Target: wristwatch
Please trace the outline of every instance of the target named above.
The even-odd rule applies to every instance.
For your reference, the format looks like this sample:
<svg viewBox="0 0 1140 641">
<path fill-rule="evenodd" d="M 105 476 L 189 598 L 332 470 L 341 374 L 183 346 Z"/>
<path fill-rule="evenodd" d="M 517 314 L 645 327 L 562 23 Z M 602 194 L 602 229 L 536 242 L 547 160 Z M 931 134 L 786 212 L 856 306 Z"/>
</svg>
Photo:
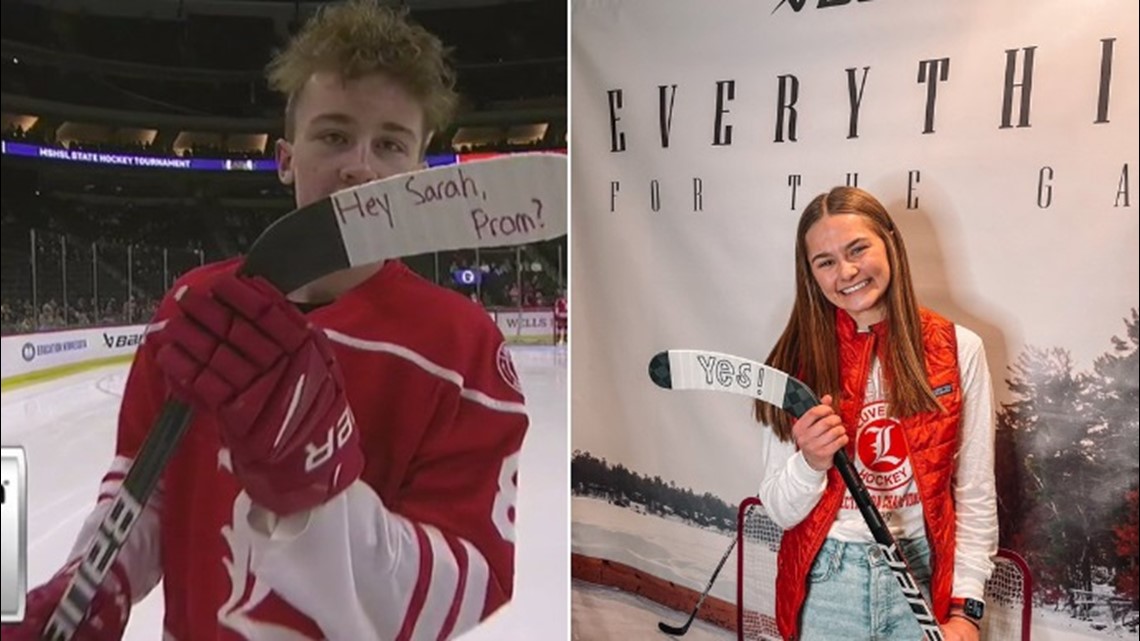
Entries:
<svg viewBox="0 0 1140 641">
<path fill-rule="evenodd" d="M 979 626 L 984 615 L 984 611 L 985 605 L 983 601 L 971 598 L 963 599 L 951 599 L 952 606 L 961 608 L 964 616 Z"/>
</svg>

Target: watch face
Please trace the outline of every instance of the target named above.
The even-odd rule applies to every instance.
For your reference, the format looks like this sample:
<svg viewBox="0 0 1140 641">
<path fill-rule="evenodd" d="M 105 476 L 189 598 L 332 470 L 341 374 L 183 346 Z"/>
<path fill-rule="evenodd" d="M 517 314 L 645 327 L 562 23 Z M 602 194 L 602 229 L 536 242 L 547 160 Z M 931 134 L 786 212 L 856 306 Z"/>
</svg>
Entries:
<svg viewBox="0 0 1140 641">
<path fill-rule="evenodd" d="M 966 615 L 976 620 L 982 619 L 984 612 L 984 603 L 978 600 L 972 599 L 966 599 L 965 601 L 963 610 Z"/>
</svg>

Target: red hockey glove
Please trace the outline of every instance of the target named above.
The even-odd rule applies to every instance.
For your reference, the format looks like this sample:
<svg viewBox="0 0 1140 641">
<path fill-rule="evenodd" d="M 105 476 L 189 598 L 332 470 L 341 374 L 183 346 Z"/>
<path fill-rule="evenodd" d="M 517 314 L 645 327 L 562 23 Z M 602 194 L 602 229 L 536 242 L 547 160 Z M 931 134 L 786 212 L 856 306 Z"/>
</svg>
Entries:
<svg viewBox="0 0 1140 641">
<path fill-rule="evenodd" d="M 170 381 L 175 393 L 199 410 L 212 413 L 218 419 L 222 444 L 230 449 L 234 473 L 254 502 L 282 516 L 319 506 L 349 486 L 361 474 L 364 462 L 358 434 L 344 391 L 344 381 L 327 338 L 265 280 L 226 275 L 214 281 L 209 292 L 188 289 L 178 293 L 178 306 L 182 313 L 171 318 L 165 328 L 147 337 L 158 345 L 156 363 Z"/>
<path fill-rule="evenodd" d="M 87 617 L 76 632 L 73 641 L 118 641 L 122 638 L 130 612 L 131 602 L 127 580 L 118 565 L 114 565 L 91 603 Z M 43 630 L 62 598 L 78 564 L 76 560 L 46 583 L 28 593 L 24 621 L 16 625 L 4 625 L 1 629 L 3 641 L 39 641 Z"/>
</svg>

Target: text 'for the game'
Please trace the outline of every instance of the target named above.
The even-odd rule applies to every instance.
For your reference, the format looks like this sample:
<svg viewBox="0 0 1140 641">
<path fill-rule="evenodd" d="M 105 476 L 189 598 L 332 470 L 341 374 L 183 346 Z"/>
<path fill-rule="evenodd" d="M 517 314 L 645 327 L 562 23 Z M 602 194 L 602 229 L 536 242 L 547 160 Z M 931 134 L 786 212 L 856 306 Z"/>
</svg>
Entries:
<svg viewBox="0 0 1140 641">
<path fill-rule="evenodd" d="M 27 517 L 26 494 L 26 462 L 23 448 L 3 448 L 0 469 L 2 473 L 2 488 L 0 514 L 0 546 L 2 550 L 2 563 L 0 569 L 2 580 L 2 623 L 20 622 L 24 616 L 27 580 L 26 573 L 26 529 Z"/>
</svg>

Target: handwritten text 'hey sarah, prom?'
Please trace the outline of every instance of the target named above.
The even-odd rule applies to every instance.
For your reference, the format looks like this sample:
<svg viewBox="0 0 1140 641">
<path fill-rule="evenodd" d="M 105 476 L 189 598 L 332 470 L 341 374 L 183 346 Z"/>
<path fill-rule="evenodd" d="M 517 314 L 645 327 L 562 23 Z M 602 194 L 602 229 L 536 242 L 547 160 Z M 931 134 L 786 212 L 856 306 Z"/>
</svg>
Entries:
<svg viewBox="0 0 1140 641">
<path fill-rule="evenodd" d="M 477 241 L 501 239 L 506 241 L 544 228 L 542 199 L 531 196 L 527 211 L 504 213 L 489 212 L 476 204 L 489 201 L 487 191 L 479 187 L 475 179 L 458 168 L 454 174 L 441 178 L 436 175 L 428 177 L 413 174 L 404 179 L 395 197 L 404 203 L 393 203 L 393 194 L 388 190 L 379 190 L 369 193 L 353 189 L 333 196 L 334 207 L 342 225 L 347 224 L 350 217 L 367 218 L 384 218 L 391 230 L 396 227 L 395 213 L 401 204 L 413 207 L 454 200 L 463 200 L 473 204 L 468 210 L 468 219 Z"/>
</svg>

